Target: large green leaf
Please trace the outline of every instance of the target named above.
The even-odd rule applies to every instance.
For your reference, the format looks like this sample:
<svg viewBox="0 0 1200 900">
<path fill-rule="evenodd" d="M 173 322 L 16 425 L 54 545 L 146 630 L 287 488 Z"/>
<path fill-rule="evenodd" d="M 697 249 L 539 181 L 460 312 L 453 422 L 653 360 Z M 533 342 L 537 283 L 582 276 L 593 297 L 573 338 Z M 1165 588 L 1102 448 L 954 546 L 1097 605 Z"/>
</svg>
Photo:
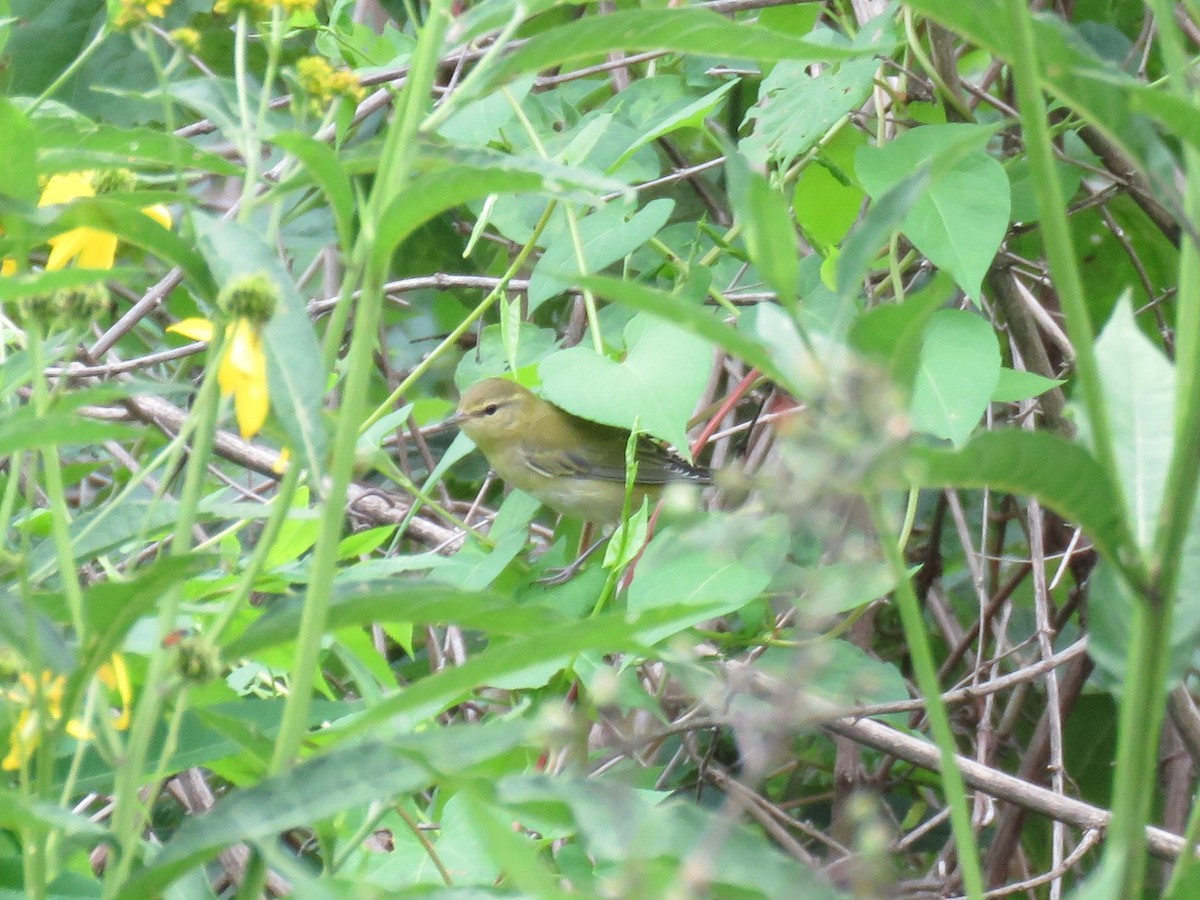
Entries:
<svg viewBox="0 0 1200 900">
<path fill-rule="evenodd" d="M 974 430 L 988 406 L 999 379 L 1001 359 L 999 345 L 991 325 L 981 315 L 959 310 L 943 310 L 934 314 L 926 327 L 911 405 L 914 428 L 951 441 L 960 448 Z"/>
<path fill-rule="evenodd" d="M 0 134 L 4 134 L 4 140 L 0 144 L 0 196 L 32 203 L 37 198 L 37 170 L 36 166 L 37 140 L 33 125 L 15 104 L 6 99 L 0 99 Z"/>
<path fill-rule="evenodd" d="M 647 642 L 678 632 L 705 618 L 706 609 L 699 605 L 677 605 L 648 610 L 640 615 L 627 617 L 623 610 L 580 621 L 546 622 L 507 641 L 493 645 L 458 666 L 446 668 L 406 687 L 338 728 L 344 738 L 360 733 L 382 722 L 413 723 L 439 713 L 448 706 L 465 698 L 481 686 L 553 665 L 563 667 L 579 654 L 588 652 L 609 653 L 621 650 L 643 650 Z M 715 604 L 706 612 L 710 618 L 719 607 Z"/>
<path fill-rule="evenodd" d="M 119 167 L 138 170 L 150 168 L 173 170 L 178 169 L 199 170 L 221 175 L 237 175 L 242 169 L 223 156 L 197 147 L 193 142 L 161 130 L 146 128 L 122 128 L 106 123 L 94 124 L 77 116 L 34 119 L 39 147 L 38 164 L 40 172 L 45 175 L 66 172 Z"/>
<path fill-rule="evenodd" d="M 1097 340 L 1095 347 L 1125 513 L 1138 545 L 1146 551 L 1153 547 L 1174 439 L 1175 371 L 1160 350 L 1137 327 L 1127 293 L 1118 303 L 1106 327 Z"/>
<path fill-rule="evenodd" d="M 538 34 L 494 67 L 478 90 L 484 93 L 520 75 L 604 55 L 612 51 L 662 50 L 770 62 L 786 59 L 802 59 L 815 62 L 857 58 L 887 51 L 889 42 L 881 39 L 878 44 L 852 47 L 829 40 L 809 40 L 796 38 L 768 29 L 731 21 L 707 9 L 686 9 L 624 10 L 602 16 L 589 16 Z"/>
<path fill-rule="evenodd" d="M 542 193 L 587 203 L 599 204 L 605 191 L 626 189 L 622 183 L 577 169 L 549 162 L 477 152 L 459 153 L 445 155 L 416 178 L 417 187 L 394 200 L 381 218 L 379 232 L 370 250 L 377 258 L 386 259 L 415 230 L 439 214 L 474 200 L 482 200 L 494 194 Z"/>
<path fill-rule="evenodd" d="M 620 363 L 583 346 L 573 347 L 548 356 L 539 365 L 544 397 L 570 412 L 598 422 L 629 429 L 636 426 L 682 450 L 687 447 L 687 425 L 712 368 L 712 347 L 703 338 L 655 317 L 639 316 L 630 321 L 625 330 L 627 353 Z"/>
<path fill-rule="evenodd" d="M 269 840 L 289 828 L 313 824 L 340 812 L 420 790 L 446 776 L 458 777 L 525 742 L 528 727 L 522 723 L 510 723 L 443 728 L 386 742 L 377 741 L 327 752 L 291 770 L 227 796 L 206 814 L 188 818 L 148 866 L 127 882 L 117 896 L 128 900 L 157 895 L 188 869 L 215 856 L 222 848 L 243 841 Z"/>
<path fill-rule="evenodd" d="M 904 217 L 902 229 L 916 247 L 933 262 L 951 273 L 963 291 L 978 300 L 982 281 L 1009 226 L 1011 200 L 1007 175 L 1000 163 L 982 149 L 994 129 L 960 124 L 915 128 L 881 147 L 863 146 L 856 155 L 856 172 L 866 189 L 877 201 L 926 165 L 931 173 L 928 189 L 919 196 Z"/>
<path fill-rule="evenodd" d="M 510 599 L 491 593 L 463 590 L 457 587 L 421 580 L 396 577 L 385 581 L 351 585 L 337 589 L 329 607 L 328 628 L 334 629 L 377 622 L 411 622 L 415 624 L 458 624 L 465 627 L 485 630 L 500 635 L 525 633 L 555 618 L 554 614 L 535 606 L 518 606 Z M 250 656 L 294 640 L 303 614 L 303 602 L 298 599 L 277 600 L 269 611 L 223 648 L 224 655 L 231 658 Z"/>
<path fill-rule="evenodd" d="M 271 403 L 304 466 L 316 479 L 323 473 L 328 439 L 326 424 L 321 414 L 325 390 L 325 373 L 317 363 L 321 357 L 319 345 L 302 296 L 273 251 L 257 233 L 237 223 L 196 215 L 197 242 L 223 286 L 238 276 L 267 274 L 278 290 L 279 300 L 274 314 L 262 332 L 267 358 Z"/>
<path fill-rule="evenodd" d="M 781 169 L 787 169 L 793 161 L 810 149 L 847 115 L 860 107 L 870 93 L 879 64 L 878 59 L 867 57 L 861 59 L 845 60 L 835 66 L 823 67 L 814 75 L 809 64 L 797 61 L 784 61 L 777 64 L 763 81 L 757 104 L 746 113 L 745 123 L 752 124 L 753 130 L 739 145 L 742 152 L 758 166 L 773 160 Z"/>
<path fill-rule="evenodd" d="M 1048 432 L 1005 430 L 979 434 L 960 450 L 949 451 L 915 447 L 910 451 L 906 469 L 913 484 L 923 487 L 988 488 L 1033 497 L 1084 529 L 1102 554 L 1119 565 L 1128 562 L 1122 554 L 1131 548 L 1131 539 L 1124 520 L 1120 498 L 1103 469 L 1083 447 Z"/>
<path fill-rule="evenodd" d="M 302 164 L 301 173 L 280 187 L 286 190 L 292 182 L 304 178 L 310 178 L 317 184 L 329 204 L 337 230 L 340 244 L 344 247 L 351 247 L 353 238 L 352 230 L 355 213 L 355 199 L 352 185 L 345 169 L 337 154 L 328 145 L 300 133 L 284 133 L 273 136 L 273 142 L 293 156 Z"/>
<path fill-rule="evenodd" d="M 626 257 L 659 232 L 666 223 L 675 205 L 672 200 L 661 198 L 647 204 L 626 222 L 624 211 L 614 206 L 606 207 L 579 221 L 578 231 L 583 253 L 584 269 L 580 272 L 571 233 L 566 230 L 552 237 L 530 275 L 527 293 L 531 313 L 546 300 L 570 287 L 572 274 L 592 274 Z"/>
<path fill-rule="evenodd" d="M 761 344 L 721 321 L 716 311 L 679 295 L 637 283 L 604 276 L 592 276 L 578 280 L 578 285 L 593 291 L 598 295 L 632 309 L 645 312 L 686 329 L 705 339 L 785 385 L 788 381 L 765 347 Z"/>
<path fill-rule="evenodd" d="M 664 529 L 653 538 L 638 564 L 637 573 L 629 589 L 628 604 L 631 613 L 679 604 L 699 606 L 697 623 L 713 616 L 714 606 L 721 616 L 739 609 L 766 589 L 785 557 L 790 544 L 789 527 L 782 515 L 764 516 L 758 512 L 744 512 L 730 514 L 710 513 L 701 523 L 688 527 L 673 526 Z"/>
</svg>

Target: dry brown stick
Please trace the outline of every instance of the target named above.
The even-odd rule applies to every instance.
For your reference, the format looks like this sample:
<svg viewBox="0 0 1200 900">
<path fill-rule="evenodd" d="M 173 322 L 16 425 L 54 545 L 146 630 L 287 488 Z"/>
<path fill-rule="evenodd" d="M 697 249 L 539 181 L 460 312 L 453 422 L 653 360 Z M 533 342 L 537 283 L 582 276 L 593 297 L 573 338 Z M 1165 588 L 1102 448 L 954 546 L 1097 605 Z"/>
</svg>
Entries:
<svg viewBox="0 0 1200 900">
<path fill-rule="evenodd" d="M 1106 828 L 1111 820 L 1110 811 L 1056 793 L 1016 777 L 979 764 L 965 757 L 956 755 L 955 762 L 967 785 L 997 798 L 1084 830 Z M 876 721 L 839 718 L 823 724 L 824 729 L 931 771 L 940 771 L 940 749 L 933 743 L 913 737 Z M 1169 860 L 1175 859 L 1184 849 L 1182 837 L 1149 825 L 1146 831 L 1147 847 L 1156 857 Z M 832 706 L 827 706 L 830 713 L 834 711 Z M 807 697 L 807 702 L 817 702 Z"/>
<path fill-rule="evenodd" d="M 216 799 L 206 780 L 201 769 L 193 767 L 177 774 L 170 786 L 189 813 L 198 814 L 206 812 L 215 805 Z M 245 877 L 250 858 L 250 851 L 246 844 L 240 843 L 227 847 L 218 854 L 218 859 L 229 880 L 236 885 L 241 885 Z M 280 897 L 290 895 L 292 891 L 290 883 L 275 872 L 268 870 L 265 887 L 270 896 Z"/>
<path fill-rule="evenodd" d="M 121 421 L 134 416 L 172 436 L 178 433 L 187 418 L 187 412 L 160 398 L 151 396 L 134 396 L 125 401 L 126 407 L 83 407 L 78 412 L 88 418 Z M 398 524 L 407 516 L 410 505 L 406 499 L 371 487 L 351 484 L 347 498 L 347 506 L 376 524 Z M 214 452 L 222 458 L 262 475 L 279 478 L 279 453 L 254 445 L 227 431 L 217 431 L 214 440 Z M 408 534 L 427 546 L 440 550 L 455 548 L 463 536 L 459 532 L 416 515 L 408 524 Z"/>
<path fill-rule="evenodd" d="M 1018 802 L 1013 807 L 1001 811 L 994 835 L 985 860 L 986 882 L 990 884 L 1001 884 L 1007 881 L 1007 868 L 1018 845 L 1020 832 L 1023 826 L 1026 807 Z M 1024 783 L 1038 782 L 1043 777 L 1048 756 L 1050 728 L 1048 716 L 1044 714 L 1028 745 L 1017 777 Z M 1089 657 L 1082 656 L 1071 664 L 1065 672 L 1059 685 L 1060 697 L 1060 718 L 1065 719 L 1077 700 L 1093 666 Z"/>
</svg>

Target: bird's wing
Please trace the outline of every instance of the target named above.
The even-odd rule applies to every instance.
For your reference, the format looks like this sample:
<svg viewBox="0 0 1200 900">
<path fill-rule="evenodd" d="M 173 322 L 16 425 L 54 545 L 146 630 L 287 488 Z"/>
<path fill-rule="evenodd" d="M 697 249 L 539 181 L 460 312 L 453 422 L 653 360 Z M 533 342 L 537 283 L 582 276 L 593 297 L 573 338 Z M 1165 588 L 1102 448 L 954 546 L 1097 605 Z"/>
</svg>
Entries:
<svg viewBox="0 0 1200 900">
<path fill-rule="evenodd" d="M 590 447 L 583 451 L 558 449 L 522 449 L 522 455 L 529 466 L 543 475 L 554 477 L 576 477 L 623 483 L 627 480 L 623 448 L 611 447 L 600 449 Z M 712 483 L 712 472 L 702 467 L 692 466 L 660 443 L 649 438 L 641 437 L 637 449 L 637 484 L 658 485 L 677 481 L 704 484 Z"/>
</svg>

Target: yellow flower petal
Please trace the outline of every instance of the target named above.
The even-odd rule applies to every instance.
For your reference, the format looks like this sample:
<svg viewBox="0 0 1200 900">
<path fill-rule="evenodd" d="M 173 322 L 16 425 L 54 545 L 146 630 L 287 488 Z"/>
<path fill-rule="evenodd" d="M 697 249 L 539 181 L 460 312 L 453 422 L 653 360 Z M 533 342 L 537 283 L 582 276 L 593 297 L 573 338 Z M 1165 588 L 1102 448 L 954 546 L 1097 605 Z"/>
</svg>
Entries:
<svg viewBox="0 0 1200 900">
<path fill-rule="evenodd" d="M 38 744 L 39 736 L 37 715 L 27 708 L 20 715 L 17 723 L 10 735 L 10 746 L 8 754 L 0 764 L 0 769 L 11 771 L 18 769 L 26 761 L 31 757 Z"/>
<path fill-rule="evenodd" d="M 0 261 L 0 277 L 7 277 L 15 273 L 17 268 L 16 263 L 14 260 L 6 258 Z"/>
<path fill-rule="evenodd" d="M 127 667 L 122 654 L 113 654 L 109 662 L 100 667 L 97 674 L 103 683 L 112 691 L 116 691 L 121 703 L 121 711 L 113 720 L 113 726 L 119 730 L 125 730 L 130 724 L 132 690 Z"/>
<path fill-rule="evenodd" d="M 218 374 L 223 393 L 234 395 L 235 412 L 241 434 L 247 438 L 252 437 L 260 431 L 266 419 L 269 408 L 266 361 L 262 348 L 261 338 L 254 326 L 244 318 L 234 325 L 231 342 Z"/>
<path fill-rule="evenodd" d="M 95 196 L 95 190 L 92 183 L 91 174 L 87 172 L 73 172 L 54 175 L 47 182 L 38 203 L 39 207 L 67 203 L 79 197 L 90 197 Z"/>
<path fill-rule="evenodd" d="M 142 209 L 143 213 L 166 229 L 171 229 L 173 225 L 173 219 L 167 207 L 161 204 L 156 204 Z"/>
<path fill-rule="evenodd" d="M 172 333 L 176 333 L 193 340 L 209 342 L 213 339 L 215 332 L 213 323 L 206 319 L 195 317 L 190 317 L 170 326 L 166 330 Z"/>
</svg>

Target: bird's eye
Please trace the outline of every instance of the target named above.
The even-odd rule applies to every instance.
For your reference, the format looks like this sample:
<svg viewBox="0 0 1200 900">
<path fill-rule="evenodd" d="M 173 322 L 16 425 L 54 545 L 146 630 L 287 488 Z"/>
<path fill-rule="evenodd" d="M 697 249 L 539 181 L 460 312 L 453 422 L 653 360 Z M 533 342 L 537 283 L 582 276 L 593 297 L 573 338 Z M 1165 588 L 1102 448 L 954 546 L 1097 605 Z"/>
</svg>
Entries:
<svg viewBox="0 0 1200 900">
<path fill-rule="evenodd" d="M 490 404 L 483 409 L 484 415 L 490 416 L 495 414 L 498 410 L 498 404 Z"/>
</svg>

